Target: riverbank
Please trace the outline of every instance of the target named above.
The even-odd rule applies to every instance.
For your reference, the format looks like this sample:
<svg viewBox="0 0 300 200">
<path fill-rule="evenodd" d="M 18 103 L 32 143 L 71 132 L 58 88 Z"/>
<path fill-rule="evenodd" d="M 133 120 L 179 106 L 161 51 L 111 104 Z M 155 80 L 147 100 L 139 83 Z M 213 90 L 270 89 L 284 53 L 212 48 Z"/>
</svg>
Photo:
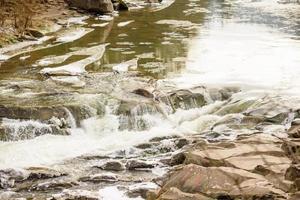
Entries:
<svg viewBox="0 0 300 200">
<path fill-rule="evenodd" d="M 12 18 L 8 17 L 3 25 L 0 29 L 0 48 L 7 47 L 9 45 L 18 43 L 26 41 L 32 41 L 40 38 L 45 35 L 56 31 L 60 28 L 59 21 L 61 20 L 65 20 L 71 17 L 78 15 L 76 11 L 70 10 L 68 5 L 66 4 L 64 0 L 50 0 L 52 1 L 47 1 L 43 3 L 39 3 L 37 6 L 39 10 L 35 10 L 35 13 L 32 18 L 30 24 L 27 29 L 20 32 L 15 26 Z"/>
</svg>

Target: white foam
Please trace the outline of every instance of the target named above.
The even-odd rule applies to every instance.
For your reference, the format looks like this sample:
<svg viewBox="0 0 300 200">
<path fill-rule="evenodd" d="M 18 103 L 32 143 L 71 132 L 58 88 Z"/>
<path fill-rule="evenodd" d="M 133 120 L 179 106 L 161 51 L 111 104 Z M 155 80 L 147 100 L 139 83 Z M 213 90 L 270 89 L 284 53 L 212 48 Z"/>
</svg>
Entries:
<svg viewBox="0 0 300 200">
<path fill-rule="evenodd" d="M 140 197 L 134 198 L 130 198 L 125 195 L 123 191 L 119 190 L 117 186 L 108 186 L 110 187 L 106 187 L 100 190 L 99 192 L 101 199 L 106 200 L 142 200 L 144 199 Z"/>
</svg>

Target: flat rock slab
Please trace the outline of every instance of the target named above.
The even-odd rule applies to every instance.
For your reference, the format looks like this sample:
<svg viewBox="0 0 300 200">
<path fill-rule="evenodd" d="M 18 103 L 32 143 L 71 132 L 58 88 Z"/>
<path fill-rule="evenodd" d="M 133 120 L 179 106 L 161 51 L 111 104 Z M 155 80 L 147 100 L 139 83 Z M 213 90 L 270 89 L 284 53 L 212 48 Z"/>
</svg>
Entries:
<svg viewBox="0 0 300 200">
<path fill-rule="evenodd" d="M 244 170 L 228 167 L 204 167 L 192 164 L 184 166 L 180 171 L 175 171 L 166 182 L 159 193 L 162 194 L 169 190 L 170 188 L 175 187 L 183 192 L 190 193 L 198 193 L 205 194 L 211 197 L 216 198 L 221 197 L 227 195 L 233 198 L 252 198 L 256 197 L 260 198 L 269 196 L 278 197 L 284 197 L 286 194 L 281 190 L 277 189 L 270 184 L 263 176 L 248 172 Z"/>
</svg>

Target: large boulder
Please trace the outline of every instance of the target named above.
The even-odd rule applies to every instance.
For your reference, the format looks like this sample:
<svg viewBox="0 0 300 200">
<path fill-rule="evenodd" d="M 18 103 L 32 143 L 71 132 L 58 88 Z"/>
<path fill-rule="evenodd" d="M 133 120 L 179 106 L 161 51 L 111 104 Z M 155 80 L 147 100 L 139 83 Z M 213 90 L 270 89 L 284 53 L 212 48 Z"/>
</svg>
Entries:
<svg viewBox="0 0 300 200">
<path fill-rule="evenodd" d="M 94 12 L 103 13 L 109 13 L 114 11 L 113 5 L 111 0 L 67 0 L 68 4 L 71 6 L 86 10 Z"/>
<path fill-rule="evenodd" d="M 239 169 L 228 167 L 204 167 L 192 164 L 189 164 L 179 170 L 174 172 L 166 182 L 160 191 L 159 195 L 162 195 L 169 190 L 174 187 L 185 193 L 200 194 L 204 194 L 210 197 L 215 198 L 222 199 L 225 197 L 230 197 L 230 199 L 263 199 L 268 197 L 269 199 L 283 198 L 286 196 L 285 192 L 276 188 L 262 176 Z"/>
</svg>

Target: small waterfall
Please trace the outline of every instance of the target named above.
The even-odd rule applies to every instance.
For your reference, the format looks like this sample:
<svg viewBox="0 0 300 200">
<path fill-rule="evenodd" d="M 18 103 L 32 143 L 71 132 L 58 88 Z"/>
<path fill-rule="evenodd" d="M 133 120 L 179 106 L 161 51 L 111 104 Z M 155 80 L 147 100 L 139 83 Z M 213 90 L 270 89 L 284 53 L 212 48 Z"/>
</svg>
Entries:
<svg viewBox="0 0 300 200">
<path fill-rule="evenodd" d="M 64 108 L 68 116 L 67 119 L 66 119 L 71 128 L 76 128 L 77 127 L 76 120 L 72 113 L 71 113 L 69 109 L 65 108 Z"/>
<path fill-rule="evenodd" d="M 120 130 L 132 130 L 141 131 L 149 129 L 157 124 L 161 119 L 165 118 L 164 113 L 159 105 L 142 103 L 135 106 L 131 108 L 130 106 L 125 112 L 119 113 L 119 122 L 120 126 L 119 127 Z"/>
<path fill-rule="evenodd" d="M 52 134 L 53 131 L 51 125 L 32 120 L 27 120 L 21 121 L 23 120 L 6 119 L 6 118 L 2 120 L 2 130 L 0 130 L 1 134 L 0 136 L 0 140 L 5 141 L 14 141 L 27 139 L 31 139 L 41 135 L 50 134 Z"/>
</svg>

